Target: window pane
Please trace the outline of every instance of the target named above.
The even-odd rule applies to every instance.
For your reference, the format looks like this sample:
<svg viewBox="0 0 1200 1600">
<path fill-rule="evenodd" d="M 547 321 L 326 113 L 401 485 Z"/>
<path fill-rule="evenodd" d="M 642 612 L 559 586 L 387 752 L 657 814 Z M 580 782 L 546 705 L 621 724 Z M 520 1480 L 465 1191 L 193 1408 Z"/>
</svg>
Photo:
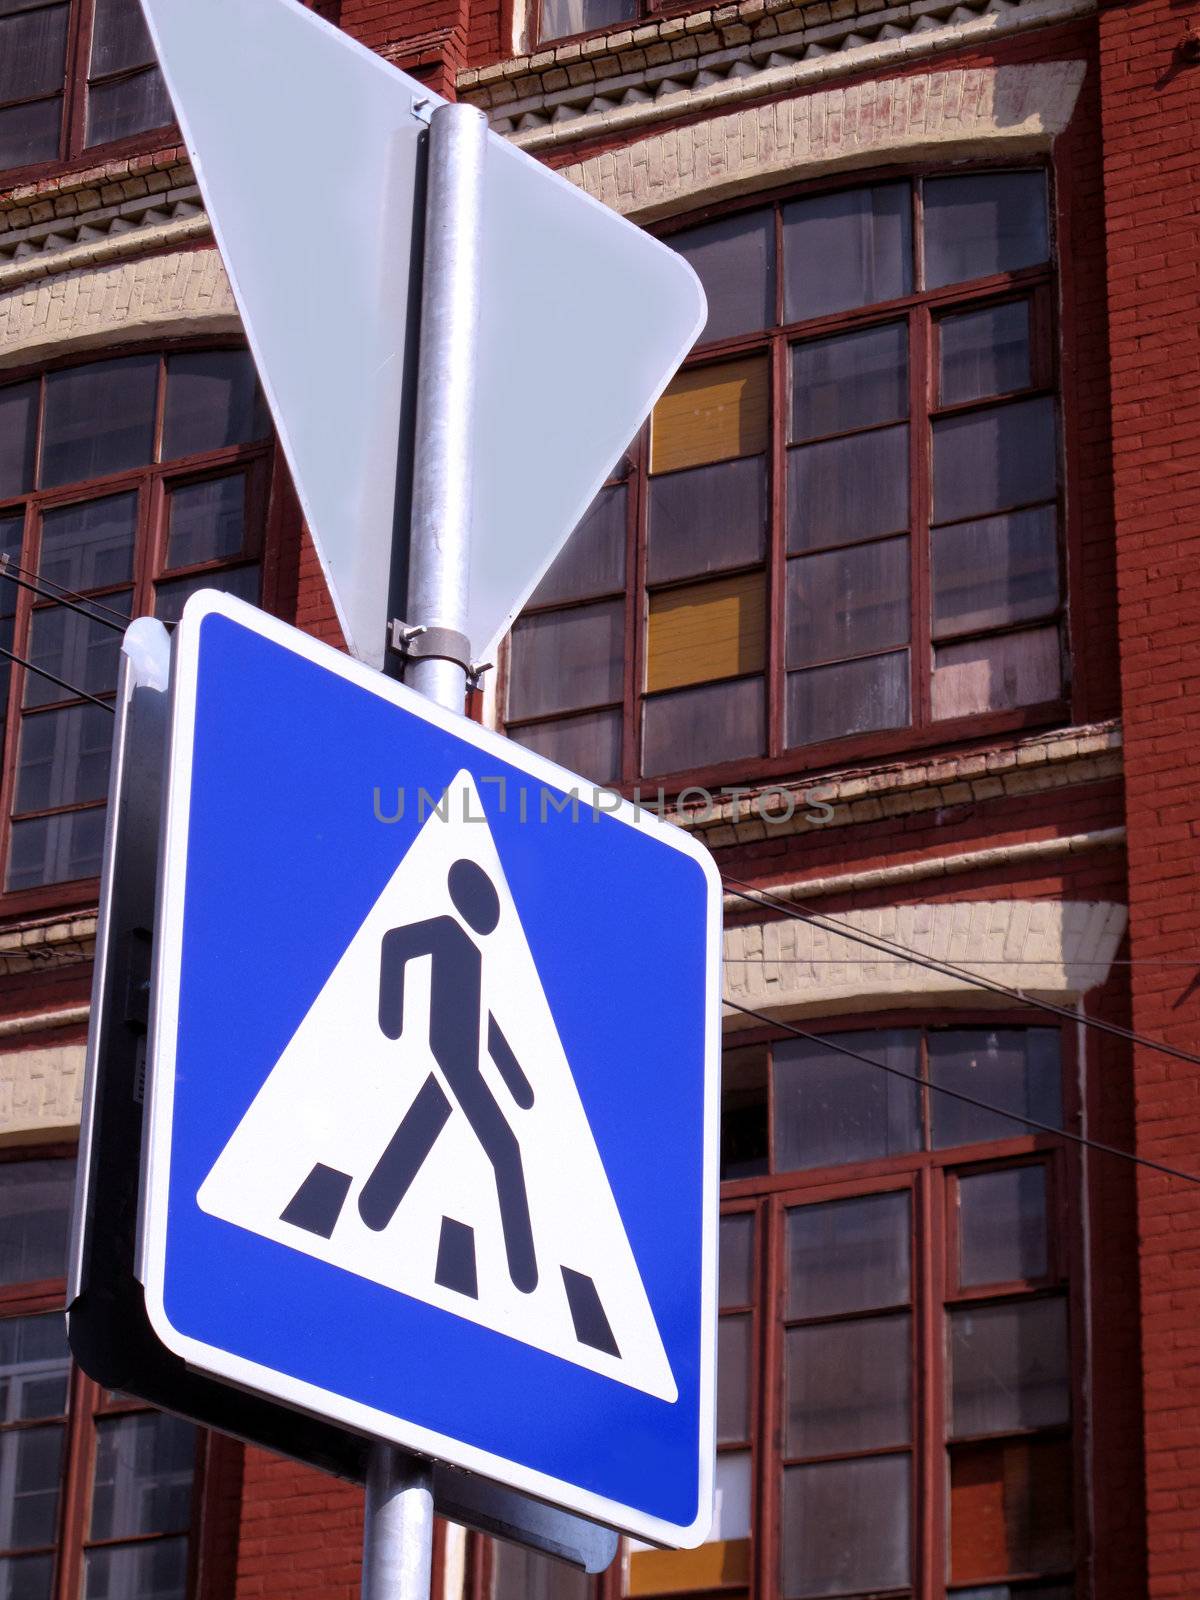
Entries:
<svg viewBox="0 0 1200 1600">
<path fill-rule="evenodd" d="M 0 499 L 7 499 L 27 492 L 33 485 L 35 461 L 37 409 L 40 384 L 36 381 L 11 385 L 0 390 Z"/>
<path fill-rule="evenodd" d="M 722 1051 L 721 1074 L 721 1146 L 720 1167 L 722 1180 L 766 1174 L 769 1170 L 768 1149 L 768 1053 L 765 1046 L 751 1046 L 735 1050 L 725 1046 Z"/>
<path fill-rule="evenodd" d="M 1055 1571 L 1073 1565 L 1071 1444 L 1068 1440 L 1016 1440 L 1007 1443 L 957 1446 L 950 1450 L 951 1503 L 950 1508 L 951 1582 L 971 1582 L 1015 1572 Z"/>
<path fill-rule="evenodd" d="M 935 650 L 931 709 L 936 720 L 1037 704 L 1059 698 L 1062 690 L 1061 655 L 1058 629 L 1054 626 L 941 647 Z"/>
<path fill-rule="evenodd" d="M 587 1600 L 591 1585 L 587 1575 L 566 1563 L 501 1540 L 495 1540 L 492 1545 L 493 1555 L 492 1600 Z"/>
<path fill-rule="evenodd" d="M 75 688 L 97 695 L 115 690 L 122 634 L 108 621 L 91 620 L 62 606 L 37 609 L 32 615 L 29 654 L 30 661 Z M 72 698 L 72 688 L 65 689 L 32 671 L 25 675 L 24 706 L 34 707 Z M 104 605 L 129 616 L 132 594 L 128 592 L 105 596 Z"/>
<path fill-rule="evenodd" d="M 942 318 L 938 323 L 941 368 L 940 393 L 942 404 L 952 404 L 1005 393 L 1031 385 L 1030 302 L 1022 300 Z"/>
<path fill-rule="evenodd" d="M 168 568 L 184 567 L 239 554 L 244 543 L 247 481 L 244 472 L 232 476 L 208 480 L 175 489 L 169 494 Z"/>
<path fill-rule="evenodd" d="M 647 644 L 646 689 L 650 692 L 762 670 L 766 652 L 765 577 L 761 571 L 654 594 L 649 599 Z"/>
<path fill-rule="evenodd" d="M 717 1442 L 721 1444 L 749 1441 L 750 1428 L 751 1338 L 753 1323 L 750 1315 L 723 1316 L 718 1323 L 717 1375 L 718 1379 L 717 1412 Z"/>
<path fill-rule="evenodd" d="M 912 1382 L 911 1317 L 907 1315 L 791 1328 L 786 1331 L 785 1454 L 789 1457 L 832 1455 L 904 1444 L 911 1441 L 911 1392 Z"/>
<path fill-rule="evenodd" d="M 627 487 L 620 483 L 601 490 L 530 598 L 529 605 L 541 605 L 590 598 L 624 589 L 626 557 Z"/>
<path fill-rule="evenodd" d="M 98 876 L 101 866 L 106 808 L 99 807 L 12 823 L 7 887 L 11 890 Z"/>
<path fill-rule="evenodd" d="M 715 366 L 691 369 L 676 377 L 656 406 L 652 420 L 651 471 L 657 474 L 765 451 L 768 441 L 768 370 L 765 355 Z"/>
<path fill-rule="evenodd" d="M 5 1319 L 0 1324 L 0 1423 L 61 1417 L 66 1411 L 70 1356 L 62 1311 L 46 1315 Z"/>
<path fill-rule="evenodd" d="M 715 1466 L 714 1516 L 709 1536 L 711 1541 L 749 1538 L 751 1531 L 751 1456 L 748 1452 L 723 1452 L 717 1456 Z"/>
<path fill-rule="evenodd" d="M 157 1541 L 144 1545 L 88 1550 L 85 1555 L 84 1600 L 184 1600 L 187 1590 L 187 1541 L 186 1537 Z"/>
<path fill-rule="evenodd" d="M 601 785 L 615 783 L 621 777 L 622 711 L 612 710 L 589 713 L 570 718 L 507 729 L 508 736 L 521 745 Z"/>
<path fill-rule="evenodd" d="M 148 463 L 151 457 L 158 369 L 157 356 L 142 356 L 106 361 L 49 374 L 45 381 L 45 406 L 41 485 L 48 487 L 87 480 Z"/>
<path fill-rule="evenodd" d="M 1070 1413 L 1066 1301 L 1056 1298 L 957 1310 L 950 1313 L 952 1436 L 961 1437 L 1018 1431 L 1066 1423 Z"/>
<path fill-rule="evenodd" d="M 787 1213 L 787 1287 L 786 1316 L 790 1319 L 819 1317 L 905 1305 L 910 1295 L 910 1230 L 909 1199 L 906 1191 L 793 1208 Z"/>
<path fill-rule="evenodd" d="M 1041 171 L 992 174 L 976 174 L 926 179 L 924 186 L 925 251 L 925 287 L 934 288 L 992 274 L 1014 271 L 1046 261 L 1049 256 L 1045 179 Z"/>
<path fill-rule="evenodd" d="M 1072 1583 L 1058 1583 L 1040 1584 L 1013 1586 L 1007 1584 L 989 1585 L 984 1588 L 974 1588 L 954 1591 L 953 1600 L 1074 1600 L 1075 1590 Z"/>
<path fill-rule="evenodd" d="M 1054 498 L 1057 481 L 1055 407 L 1052 397 L 1040 397 L 937 420 L 933 425 L 934 522 L 952 522 Z"/>
<path fill-rule="evenodd" d="M 89 1538 L 108 1539 L 186 1529 L 190 1521 L 192 1480 L 195 1449 L 195 1430 L 192 1425 L 164 1414 L 150 1413 L 97 1421 L 96 1450 Z"/>
<path fill-rule="evenodd" d="M 775 320 L 775 225 L 773 208 L 724 218 L 670 237 L 668 244 L 686 258 L 701 280 L 708 302 L 708 318 L 698 342 L 705 343 L 765 328 Z"/>
<path fill-rule="evenodd" d="M 572 34 L 587 32 L 632 19 L 637 15 L 636 0 L 541 0 L 539 36 L 543 40 L 561 38 Z"/>
<path fill-rule="evenodd" d="M 97 77 L 143 65 L 154 60 L 154 50 L 137 0 L 96 0 L 91 53 L 90 76 Z"/>
<path fill-rule="evenodd" d="M 930 1080 L 1003 1109 L 1026 1114 L 1052 1127 L 1061 1127 L 1061 1071 L 1058 1030 L 1046 1028 L 1023 1029 L 967 1029 L 930 1032 L 927 1040 Z M 931 1097 L 934 1147 L 939 1148 L 1016 1137 L 1030 1130 L 1020 1123 L 937 1093 Z"/>
<path fill-rule="evenodd" d="M 791 667 L 869 653 L 909 641 L 909 540 L 902 538 L 792 559 L 788 564 L 788 610 L 787 665 Z"/>
<path fill-rule="evenodd" d="M 902 322 L 796 345 L 792 352 L 792 441 L 800 442 L 900 419 L 908 415 L 907 328 Z"/>
<path fill-rule="evenodd" d="M 0 1559 L 0 1600 L 51 1600 L 54 1563 L 54 1557 L 49 1554 L 32 1556 Z"/>
<path fill-rule="evenodd" d="M 22 719 L 15 810 L 22 813 L 102 799 L 106 794 L 114 716 L 101 706 L 84 705 L 26 716 Z"/>
<path fill-rule="evenodd" d="M 754 1248 L 755 1217 L 751 1212 L 721 1216 L 719 1228 L 719 1301 L 721 1308 L 749 1305 L 754 1299 Z"/>
<path fill-rule="evenodd" d="M 935 638 L 975 631 L 1052 614 L 1060 603 L 1056 508 L 1052 505 L 932 530 L 933 633 Z"/>
<path fill-rule="evenodd" d="M 690 689 L 645 700 L 643 714 L 643 770 L 649 774 L 665 774 L 762 754 L 764 742 L 765 695 L 761 676 Z"/>
<path fill-rule="evenodd" d="M 623 682 L 624 602 L 614 601 L 521 618 L 514 627 L 511 639 L 508 693 L 508 717 L 515 719 L 580 708 L 621 699 Z"/>
<path fill-rule="evenodd" d="M 155 615 L 166 624 L 177 622 L 188 598 L 203 589 L 211 589 L 240 598 L 252 604 L 258 604 L 260 584 L 260 570 L 256 564 L 229 570 L 203 573 L 192 577 L 156 584 Z"/>
<path fill-rule="evenodd" d="M 0 1479 L 7 1491 L 0 1506 L 0 1542 L 10 1550 L 50 1545 L 55 1543 L 64 1435 L 63 1425 L 0 1433 Z"/>
<path fill-rule="evenodd" d="M 659 583 L 757 562 L 765 557 L 768 511 L 766 457 L 752 457 L 651 478 L 649 482 L 648 536 L 648 582 Z"/>
<path fill-rule="evenodd" d="M 898 298 L 912 290 L 911 201 L 908 183 L 895 183 L 854 189 L 790 202 L 783 209 L 785 292 L 785 321 L 792 322 Z"/>
<path fill-rule="evenodd" d="M 61 91 L 63 87 L 69 5 L 61 4 L 0 19 L 0 101 L 23 100 Z"/>
<path fill-rule="evenodd" d="M 263 439 L 269 433 L 269 417 L 259 389 L 253 360 L 247 351 L 218 351 L 176 355 L 168 359 L 162 459 L 170 460 Z"/>
<path fill-rule="evenodd" d="M 789 451 L 788 490 L 788 550 L 793 553 L 825 546 L 842 545 L 908 529 L 909 518 L 909 436 L 907 424 L 799 447 Z"/>
<path fill-rule="evenodd" d="M 921 1142 L 920 1087 L 817 1044 L 789 1039 L 773 1046 L 773 1106 L 776 1171 L 783 1172 L 871 1159 L 918 1150 Z M 920 1075 L 917 1032 L 871 1030 L 836 1035 L 835 1043 L 908 1073 Z"/>
<path fill-rule="evenodd" d="M 959 1280 L 963 1287 L 1036 1280 L 1045 1276 L 1048 1270 L 1045 1167 L 1039 1164 L 960 1177 L 958 1184 Z"/>
<path fill-rule="evenodd" d="M 58 157 L 62 111 L 61 95 L 50 99 L 0 110 L 0 169 L 9 169 L 54 160 Z"/>
<path fill-rule="evenodd" d="M 0 1163 L 0 1284 L 6 1285 L 64 1277 L 74 1184 L 74 1162 L 70 1160 L 50 1160 Z M 4 1330 L 12 1325 L 3 1322 L 0 1326 L 0 1348 L 4 1348 Z"/>
<path fill-rule="evenodd" d="M 798 746 L 875 730 L 907 726 L 909 719 L 909 678 L 908 651 L 790 673 L 787 682 L 787 728 L 789 745 Z"/>
<path fill-rule="evenodd" d="M 168 125 L 174 120 L 170 98 L 158 67 L 154 66 L 133 76 L 89 87 L 86 146 L 91 147 Z"/>
<path fill-rule="evenodd" d="M 783 1477 L 783 1594 L 789 1600 L 906 1587 L 910 1580 L 910 1461 L 907 1454 L 786 1469 Z"/>
<path fill-rule="evenodd" d="M 76 592 L 112 586 L 131 579 L 137 516 L 137 494 L 130 493 L 49 511 L 43 515 L 39 575 L 62 588 Z"/>
</svg>

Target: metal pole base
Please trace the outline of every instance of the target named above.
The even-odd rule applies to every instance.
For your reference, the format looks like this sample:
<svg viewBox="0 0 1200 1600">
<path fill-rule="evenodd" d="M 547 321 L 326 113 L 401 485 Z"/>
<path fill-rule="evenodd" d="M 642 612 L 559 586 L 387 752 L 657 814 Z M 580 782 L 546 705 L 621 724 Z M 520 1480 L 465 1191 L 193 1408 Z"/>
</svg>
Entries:
<svg viewBox="0 0 1200 1600">
<path fill-rule="evenodd" d="M 427 1461 L 410 1455 L 393 1446 L 379 1442 L 372 1445 L 367 1474 L 361 1600 L 427 1600 L 430 1594 L 433 1516 L 432 1467 Z"/>
</svg>

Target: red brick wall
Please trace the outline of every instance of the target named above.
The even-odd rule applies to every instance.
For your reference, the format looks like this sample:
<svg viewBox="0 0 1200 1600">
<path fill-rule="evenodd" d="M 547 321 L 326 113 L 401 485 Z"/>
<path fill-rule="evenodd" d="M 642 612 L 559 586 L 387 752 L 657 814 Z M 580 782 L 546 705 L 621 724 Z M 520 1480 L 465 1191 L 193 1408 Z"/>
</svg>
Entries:
<svg viewBox="0 0 1200 1600">
<path fill-rule="evenodd" d="M 236 1587 L 230 1600 L 295 1600 L 302 1595 L 320 1596 L 320 1600 L 357 1600 L 360 1592 L 363 1491 L 334 1478 L 255 1449 L 245 1451 L 242 1518 L 238 1543 Z"/>
<path fill-rule="evenodd" d="M 1200 191 L 1200 68 L 1184 63 L 1178 51 L 1189 13 L 1167 0 L 1141 0 L 1102 11 L 1099 18 L 1113 416 L 1113 466 L 1121 666 L 1125 732 L 1131 951 L 1135 961 L 1196 961 L 1200 916 L 1196 863 L 1200 823 L 1200 788 L 1192 771 L 1200 714 L 1195 695 L 1200 681 L 1200 303 L 1198 195 Z M 1154 1598 L 1200 1594 L 1200 1190 L 1145 1172 L 1139 1180 L 1149 1595 Z M 1142 1155 L 1195 1170 L 1200 1164 L 1200 1069 L 1142 1050 L 1135 1057 L 1136 1134 Z M 1195 1051 L 1200 1045 L 1200 996 L 1191 967 L 1134 966 L 1131 1015 L 1136 1029 Z"/>
</svg>

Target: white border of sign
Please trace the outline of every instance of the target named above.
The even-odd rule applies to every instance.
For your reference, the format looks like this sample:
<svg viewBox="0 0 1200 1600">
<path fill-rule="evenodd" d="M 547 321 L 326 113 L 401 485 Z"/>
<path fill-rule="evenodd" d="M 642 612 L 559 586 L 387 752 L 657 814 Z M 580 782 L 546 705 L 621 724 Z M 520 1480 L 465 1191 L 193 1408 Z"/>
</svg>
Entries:
<svg viewBox="0 0 1200 1600">
<path fill-rule="evenodd" d="M 152 986 L 148 1099 L 144 1141 L 139 1271 L 150 1321 L 163 1344 L 199 1370 L 362 1433 L 453 1464 L 654 1543 L 687 1548 L 702 1544 L 711 1524 L 715 1443 L 715 1375 L 722 905 L 720 876 L 709 853 L 685 832 L 626 802 L 613 811 L 607 790 L 605 814 L 638 830 L 652 829 L 661 842 L 693 858 L 704 872 L 708 887 L 708 985 L 705 1001 L 704 1149 L 699 1457 L 699 1510 L 694 1522 L 680 1526 L 300 1380 L 181 1334 L 170 1324 L 163 1302 L 172 1128 L 200 623 L 209 614 L 221 614 L 386 701 L 475 745 L 558 790 L 578 789 L 583 804 L 596 786 L 496 733 L 442 709 L 368 667 L 233 597 L 203 590 L 188 601 L 174 636 L 170 748 L 167 763 Z"/>
</svg>

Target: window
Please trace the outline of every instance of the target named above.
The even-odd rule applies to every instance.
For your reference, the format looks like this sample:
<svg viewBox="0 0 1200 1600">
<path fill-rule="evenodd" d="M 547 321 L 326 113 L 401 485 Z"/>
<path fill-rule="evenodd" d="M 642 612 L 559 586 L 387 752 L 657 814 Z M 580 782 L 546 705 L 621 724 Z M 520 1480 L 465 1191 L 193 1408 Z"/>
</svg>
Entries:
<svg viewBox="0 0 1200 1600">
<path fill-rule="evenodd" d="M 619 26 L 638 17 L 642 12 L 637 0 L 540 0 L 537 12 L 537 39 L 543 42 Z"/>
<path fill-rule="evenodd" d="M 718 1407 L 717 1520 L 708 1545 L 684 1554 L 634 1551 L 627 1592 L 634 1595 L 710 1592 L 758 1599 L 1069 1600 L 1074 1594 L 1075 1530 L 1068 1250 L 1064 1230 L 1070 1168 L 1063 1143 L 936 1091 L 936 1085 L 1059 1127 L 1062 1122 L 1062 1068 L 1057 1030 L 1016 1025 L 917 1027 L 908 1024 L 827 1034 L 830 1041 L 894 1069 L 893 1075 L 795 1037 L 730 1048 L 724 1062 Z"/>
<path fill-rule="evenodd" d="M 195 1428 L 121 1396 L 103 1392 L 72 1365 L 66 1341 L 63 1311 L 63 1277 L 75 1164 L 69 1157 L 0 1162 L 0 1594 L 12 1600 L 186 1600 L 199 1440 Z"/>
<path fill-rule="evenodd" d="M 706 768 L 785 772 L 853 748 L 871 753 L 1060 715 L 1065 688 L 1059 460 L 1047 182 L 1040 169 L 898 179 L 808 193 L 725 215 L 669 236 L 704 281 L 710 313 L 700 350 L 664 393 L 630 470 L 607 486 L 519 621 L 511 641 L 506 717 L 510 735 L 602 781 L 681 777 Z"/>
<path fill-rule="evenodd" d="M 14 892 L 94 876 L 99 871 L 121 626 L 132 615 L 152 613 L 172 622 L 192 590 L 210 584 L 256 601 L 271 457 L 269 423 L 247 352 L 207 349 L 131 355 L 57 369 L 0 387 L 0 564 L 12 564 L 7 582 L 0 573 L 0 646 L 43 670 L 5 668 L 0 675 L 4 708 L 3 887 Z M 73 609 L 14 581 L 23 575 L 43 588 L 87 597 Z"/>
<path fill-rule="evenodd" d="M 104 147 L 119 147 L 154 130 L 166 130 L 174 118 L 138 0 L 4 0 L 0 8 L 0 171 L 7 173 L 78 159 Z"/>
</svg>

